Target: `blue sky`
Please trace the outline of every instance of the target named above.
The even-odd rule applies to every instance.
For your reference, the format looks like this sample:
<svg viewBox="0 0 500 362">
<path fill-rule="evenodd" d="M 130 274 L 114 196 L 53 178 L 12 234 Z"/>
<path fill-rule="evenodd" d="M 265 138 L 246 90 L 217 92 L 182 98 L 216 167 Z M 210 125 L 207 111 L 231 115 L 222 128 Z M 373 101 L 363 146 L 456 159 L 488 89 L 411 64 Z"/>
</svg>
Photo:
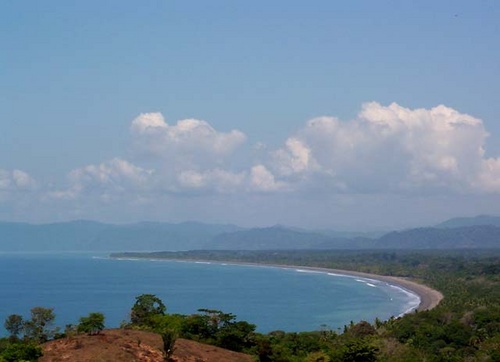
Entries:
<svg viewBox="0 0 500 362">
<path fill-rule="evenodd" d="M 139 220 L 229 222 L 248 226 L 280 223 L 298 226 L 364 230 L 429 224 L 451 217 L 484 213 L 499 214 L 500 188 L 500 73 L 500 4 L 495 1 L 348 1 L 165 1 L 125 1 L 4 1 L 0 6 L 1 81 L 0 94 L 0 220 L 46 222 L 85 218 L 116 222 L 130 222 Z"/>
</svg>

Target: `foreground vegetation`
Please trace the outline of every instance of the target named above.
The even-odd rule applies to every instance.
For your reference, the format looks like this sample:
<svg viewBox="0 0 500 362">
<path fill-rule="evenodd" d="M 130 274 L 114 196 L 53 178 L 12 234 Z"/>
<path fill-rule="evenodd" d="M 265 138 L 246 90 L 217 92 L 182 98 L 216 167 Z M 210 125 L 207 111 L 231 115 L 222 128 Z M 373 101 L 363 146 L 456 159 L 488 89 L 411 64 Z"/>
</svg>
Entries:
<svg viewBox="0 0 500 362">
<path fill-rule="evenodd" d="M 238 321 L 235 315 L 216 310 L 201 309 L 193 315 L 168 314 L 165 304 L 156 296 L 149 294 L 138 296 L 131 309 L 129 322 L 124 323 L 122 327 L 154 331 L 162 336 L 167 360 L 173 349 L 176 338 L 181 337 L 251 354 L 259 361 L 390 361 L 500 361 L 500 253 L 496 251 L 411 252 L 405 251 L 343 252 L 317 251 L 241 252 L 197 252 L 141 254 L 135 257 L 153 257 L 267 263 L 335 268 L 411 278 L 440 290 L 446 296 L 439 306 L 430 311 L 413 313 L 397 319 L 368 321 L 348 324 L 341 333 L 326 329 L 318 331 L 295 333 L 276 331 L 266 334 L 256 333 L 254 325 L 244 321 Z M 10 315 L 4 324 L 11 337 L 0 340 L 0 361 L 35 361 L 41 353 L 39 344 L 47 340 L 77 333 L 98 334 L 104 327 L 104 316 L 97 312 L 81 318 L 78 326 L 67 326 L 63 333 L 52 326 L 54 315 L 52 309 L 37 307 L 32 309 L 30 319 L 24 320 L 22 316 Z"/>
</svg>

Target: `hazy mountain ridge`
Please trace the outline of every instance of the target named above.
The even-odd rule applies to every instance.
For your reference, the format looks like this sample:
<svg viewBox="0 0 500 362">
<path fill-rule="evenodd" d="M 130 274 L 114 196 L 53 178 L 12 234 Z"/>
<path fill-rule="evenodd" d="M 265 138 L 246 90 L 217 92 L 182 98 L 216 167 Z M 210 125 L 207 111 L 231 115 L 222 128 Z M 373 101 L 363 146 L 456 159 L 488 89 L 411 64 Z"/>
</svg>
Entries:
<svg viewBox="0 0 500 362">
<path fill-rule="evenodd" d="M 376 243 L 378 248 L 403 249 L 456 249 L 479 248 L 500 248 L 500 227 L 491 225 L 476 225 L 474 226 L 451 228 L 420 228 L 397 232 L 392 232 L 378 239 Z"/>
<path fill-rule="evenodd" d="M 225 233 L 215 236 L 210 242 L 206 244 L 206 249 L 258 250 L 265 249 L 272 245 L 273 249 L 304 249 L 320 247 L 329 243 L 331 239 L 327 236 L 315 233 L 316 232 L 298 231 L 281 226 L 274 226 L 265 228 L 256 228 L 229 233 Z"/>
<path fill-rule="evenodd" d="M 278 225 L 270 227 L 245 229 L 232 224 L 207 224 L 196 222 L 171 223 L 153 222 L 144 222 L 120 225 L 81 220 L 48 224 L 39 224 L 0 222 L 0 251 L 8 252 L 79 251 L 148 251 L 169 250 L 173 251 L 186 250 L 257 250 L 312 249 L 445 249 L 468 248 L 500 248 L 500 217 L 484 216 L 470 218 L 460 218 L 452 219 L 432 227 L 424 227 L 390 232 L 378 238 L 359 237 L 343 237 L 335 236 L 340 234 L 333 231 L 311 231 Z M 367 235 L 369 234 L 344 232 L 343 235 Z"/>
<path fill-rule="evenodd" d="M 483 215 L 479 215 L 474 217 L 461 217 L 453 218 L 436 225 L 435 228 L 452 228 L 472 226 L 489 225 L 500 226 L 500 216 Z"/>
</svg>

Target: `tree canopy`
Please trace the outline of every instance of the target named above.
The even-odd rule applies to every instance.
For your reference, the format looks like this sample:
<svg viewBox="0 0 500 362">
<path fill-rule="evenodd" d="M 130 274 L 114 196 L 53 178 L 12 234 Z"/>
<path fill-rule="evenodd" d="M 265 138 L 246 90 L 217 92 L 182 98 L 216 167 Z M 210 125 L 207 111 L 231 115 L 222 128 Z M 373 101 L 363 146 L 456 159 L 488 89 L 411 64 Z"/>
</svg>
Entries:
<svg viewBox="0 0 500 362">
<path fill-rule="evenodd" d="M 163 303 L 161 299 L 152 294 L 143 294 L 137 297 L 136 296 L 136 301 L 131 310 L 130 317 L 132 323 L 140 325 L 149 323 L 152 317 L 156 315 L 164 315 L 166 311 L 166 307 Z"/>
<path fill-rule="evenodd" d="M 105 318 L 104 314 L 96 312 L 92 312 L 86 317 L 81 317 L 78 324 L 77 328 L 78 332 L 82 332 L 86 333 L 90 335 L 98 334 L 105 328 L 104 322 Z"/>
</svg>

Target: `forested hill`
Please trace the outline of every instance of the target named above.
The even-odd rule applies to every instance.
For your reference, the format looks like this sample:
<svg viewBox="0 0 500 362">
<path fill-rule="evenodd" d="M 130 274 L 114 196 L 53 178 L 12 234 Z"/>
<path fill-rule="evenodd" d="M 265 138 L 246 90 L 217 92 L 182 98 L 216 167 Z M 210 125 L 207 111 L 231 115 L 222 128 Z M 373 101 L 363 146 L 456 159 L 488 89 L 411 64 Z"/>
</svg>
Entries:
<svg viewBox="0 0 500 362">
<path fill-rule="evenodd" d="M 500 248 L 500 226 L 483 224 L 458 227 L 434 227 L 410 229 L 402 231 L 394 231 L 377 238 L 364 236 L 350 237 L 346 236 L 342 237 L 339 233 L 319 231 L 310 231 L 279 226 L 245 229 L 232 225 L 215 225 L 191 222 L 177 224 L 148 222 L 122 225 L 108 224 L 89 221 L 74 221 L 70 222 L 38 225 L 23 223 L 14 223 L 0 222 L 0 252 L 21 251 L 25 252 L 70 251 L 122 251 L 237 250 L 329 249 L 429 249 Z M 459 223 L 471 224 L 474 220 L 461 219 Z M 474 219 L 480 223 L 486 222 L 485 217 Z M 456 221 L 441 224 L 453 225 Z"/>
</svg>

